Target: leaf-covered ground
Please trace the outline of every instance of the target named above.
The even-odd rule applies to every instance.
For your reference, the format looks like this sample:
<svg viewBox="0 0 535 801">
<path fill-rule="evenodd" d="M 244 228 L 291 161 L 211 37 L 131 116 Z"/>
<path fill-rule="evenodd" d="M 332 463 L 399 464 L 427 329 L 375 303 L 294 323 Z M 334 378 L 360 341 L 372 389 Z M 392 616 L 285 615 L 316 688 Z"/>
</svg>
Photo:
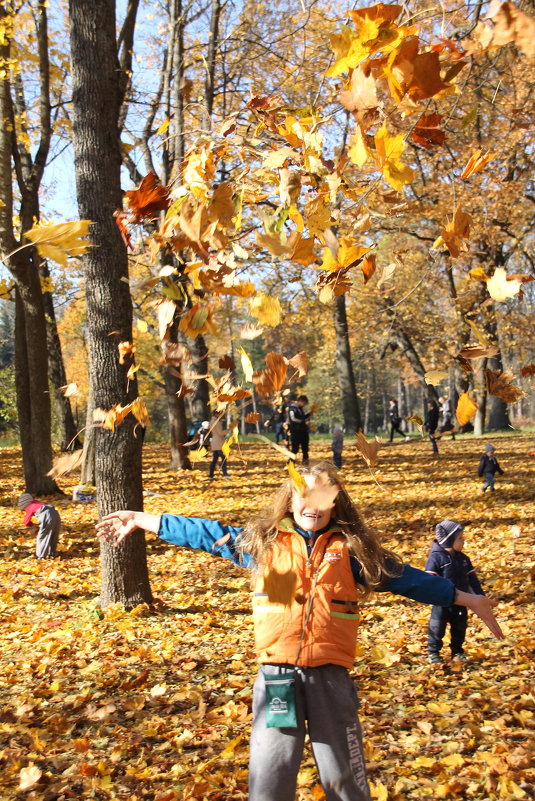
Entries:
<svg viewBox="0 0 535 801">
<path fill-rule="evenodd" d="M 3 776 L 1 798 L 34 801 L 75 798 L 177 801 L 182 799 L 245 800 L 252 683 L 255 671 L 247 576 L 237 567 L 206 555 L 184 551 L 151 537 L 147 546 L 157 610 L 112 608 L 101 614 L 96 601 L 99 589 L 98 545 L 94 537 L 95 505 L 55 500 L 63 520 L 62 560 L 36 562 L 33 556 L 33 540 L 23 528 L 15 499 L 23 489 L 19 449 L 0 450 L 2 485 L 1 569 L 2 648 L 0 656 L 0 771 Z M 533 645 L 533 536 L 535 531 L 533 437 L 521 436 L 493 439 L 506 476 L 498 478 L 496 494 L 481 494 L 476 465 L 485 440 L 471 439 L 441 442 L 441 460 L 431 461 L 429 442 L 398 443 L 381 451 L 377 483 L 354 449 L 345 447 L 347 485 L 369 521 L 381 530 L 386 543 L 417 567 L 424 564 L 435 523 L 447 517 L 466 521 L 466 547 L 489 593 L 501 601 L 498 616 L 508 636 L 504 643 L 492 639 L 472 617 L 466 645 L 472 661 L 466 666 L 430 666 L 425 659 L 428 608 L 387 595 L 377 596 L 365 606 L 354 672 L 361 697 L 367 759 L 374 798 L 393 801 L 442 798 L 487 801 L 532 798 L 535 775 L 529 759 L 534 723 L 530 649 Z M 145 446 L 146 511 L 209 516 L 240 524 L 263 503 L 285 474 L 279 455 L 260 445 L 243 446 L 244 462 L 232 459 L 232 481 L 207 482 L 207 464 L 181 476 L 166 471 L 166 446 Z M 324 798 L 308 751 L 299 777 L 299 801 Z M 330 456 L 326 446 L 316 444 L 313 456 Z"/>
</svg>

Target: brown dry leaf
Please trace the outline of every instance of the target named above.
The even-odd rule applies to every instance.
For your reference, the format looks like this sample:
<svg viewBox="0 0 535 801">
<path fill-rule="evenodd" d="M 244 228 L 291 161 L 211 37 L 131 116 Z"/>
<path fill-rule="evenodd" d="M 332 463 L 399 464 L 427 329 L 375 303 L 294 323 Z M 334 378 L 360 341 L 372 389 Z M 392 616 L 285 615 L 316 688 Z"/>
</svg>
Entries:
<svg viewBox="0 0 535 801">
<path fill-rule="evenodd" d="M 236 367 L 235 361 L 233 359 L 229 354 L 225 354 L 222 358 L 219 359 L 218 364 L 221 369 L 226 370 L 235 371 Z"/>
<path fill-rule="evenodd" d="M 288 364 L 288 360 L 280 354 L 271 351 L 266 358 L 266 369 L 258 371 L 253 374 L 253 381 L 258 393 L 263 396 L 267 396 L 273 392 L 280 391 L 284 383 L 286 376 Z"/>
<path fill-rule="evenodd" d="M 479 405 L 465 392 L 459 396 L 458 404 L 456 410 L 456 416 L 458 421 L 461 426 L 466 425 L 474 416 Z"/>
<path fill-rule="evenodd" d="M 520 372 L 522 377 L 530 377 L 535 374 L 535 364 L 531 364 L 524 367 L 522 367 Z"/>
<path fill-rule="evenodd" d="M 461 349 L 457 355 L 459 358 L 467 359 L 488 358 L 496 355 L 499 351 L 499 346 L 494 345 L 484 346 L 474 344 L 472 345 L 468 345 Z"/>
<path fill-rule="evenodd" d="M 52 469 L 46 474 L 54 478 L 59 478 L 72 472 L 80 468 L 82 463 L 83 453 L 82 449 L 78 449 L 63 455 L 54 460 Z"/>
<path fill-rule="evenodd" d="M 439 126 L 442 119 L 441 114 L 432 114 L 426 115 L 424 114 L 418 121 L 411 134 L 412 140 L 429 151 L 432 151 L 435 147 L 443 144 L 446 137 L 445 133 Z"/>
<path fill-rule="evenodd" d="M 138 188 L 124 193 L 124 198 L 130 209 L 138 221 L 155 218 L 161 210 L 165 211 L 169 208 L 170 202 L 170 197 L 169 190 L 166 186 L 162 186 L 158 178 L 154 172 L 149 172 L 142 180 Z"/>
<path fill-rule="evenodd" d="M 510 43 L 514 44 L 531 59 L 535 58 L 535 20 L 532 15 L 526 13 L 518 8 L 511 2 L 500 2 L 500 0 L 492 0 L 485 21 L 478 24 L 473 34 L 473 38 L 483 50 L 493 47 L 500 47 Z"/>
<path fill-rule="evenodd" d="M 300 378 L 306 376 L 308 367 L 307 362 L 307 354 L 305 351 L 301 351 L 293 356 L 289 361 L 288 364 L 293 367 L 298 371 Z"/>
<path fill-rule="evenodd" d="M 344 268 L 344 269 L 329 273 L 322 273 L 318 278 L 314 287 L 315 290 L 318 294 L 319 300 L 323 303 L 328 303 L 335 297 L 349 292 L 352 286 L 352 278 L 350 274 L 350 268 Z"/>
<path fill-rule="evenodd" d="M 162 354 L 159 360 L 160 364 L 166 364 L 176 367 L 180 367 L 183 362 L 187 362 L 189 358 L 188 350 L 181 344 L 173 343 L 167 339 L 164 339 L 161 344 L 161 348 Z"/>
<path fill-rule="evenodd" d="M 249 412 L 245 417 L 245 422 L 253 424 L 255 424 L 260 421 L 261 417 L 260 413 L 256 412 Z"/>
<path fill-rule="evenodd" d="M 125 418 L 130 413 L 131 407 L 131 403 L 124 406 L 120 404 L 115 404 L 111 409 L 107 410 L 96 408 L 93 411 L 93 422 L 100 422 L 103 428 L 114 431 L 116 426 L 120 425 Z"/>
<path fill-rule="evenodd" d="M 521 398 L 525 397 L 526 394 L 522 388 L 512 383 L 514 379 L 513 374 L 511 370 L 499 371 L 494 371 L 486 369 L 485 373 L 487 389 L 489 393 L 499 398 L 507 403 L 515 402 Z"/>
<path fill-rule="evenodd" d="M 472 219 L 470 214 L 456 208 L 452 222 L 447 223 L 445 227 L 441 229 L 440 235 L 431 246 L 435 249 L 443 248 L 448 250 L 452 258 L 458 258 L 461 252 L 467 250 L 467 241 L 469 237 Z"/>
<path fill-rule="evenodd" d="M 362 432 L 358 431 L 356 434 L 356 445 L 357 449 L 364 459 L 370 468 L 376 466 L 379 449 L 382 447 L 382 443 L 378 440 L 368 442 Z"/>
</svg>

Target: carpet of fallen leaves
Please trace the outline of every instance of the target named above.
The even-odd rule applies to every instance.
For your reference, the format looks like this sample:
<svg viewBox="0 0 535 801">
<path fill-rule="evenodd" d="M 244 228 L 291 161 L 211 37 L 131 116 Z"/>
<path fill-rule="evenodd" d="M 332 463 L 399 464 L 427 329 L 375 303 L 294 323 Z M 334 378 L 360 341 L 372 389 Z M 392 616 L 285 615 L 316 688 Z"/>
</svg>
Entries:
<svg viewBox="0 0 535 801">
<path fill-rule="evenodd" d="M 0 656 L 0 769 L 3 779 L 0 798 L 48 801 L 77 798 L 163 801 L 245 799 L 252 682 L 255 672 L 247 576 L 237 567 L 204 554 L 188 552 L 147 537 L 152 586 L 157 599 L 155 611 L 139 607 L 129 613 L 118 607 L 102 611 L 98 608 L 99 576 L 98 546 L 94 534 L 96 505 L 53 499 L 62 516 L 61 559 L 37 562 L 33 556 L 33 537 L 24 530 L 15 499 L 23 489 L 19 449 L 0 450 L 1 570 L 2 649 Z M 397 443 L 382 450 L 375 478 L 353 448 L 345 446 L 346 484 L 370 523 L 382 532 L 385 542 L 412 564 L 423 567 L 435 524 L 446 517 L 466 522 L 466 547 L 488 592 L 500 601 L 498 616 L 508 638 L 502 643 L 490 638 L 478 620 L 470 619 L 467 646 L 471 663 L 430 666 L 425 659 L 428 608 L 386 594 L 374 597 L 365 607 L 354 672 L 362 702 L 361 711 L 373 797 L 381 801 L 530 799 L 533 792 L 535 772 L 530 766 L 529 745 L 534 725 L 530 648 L 533 644 L 533 554 L 535 473 L 532 436 L 493 438 L 505 476 L 498 477 L 496 493 L 482 495 L 476 467 L 486 440 L 476 438 L 441 442 L 441 460 L 431 461 L 429 442 Z M 262 445 L 245 445 L 240 459 L 231 459 L 232 480 L 208 482 L 206 463 L 181 476 L 166 470 L 167 451 L 164 445 L 145 445 L 146 510 L 212 517 L 241 525 L 286 475 L 280 456 Z M 298 801 L 324 798 L 308 749 L 299 778 Z M 314 445 L 314 456 L 329 457 L 328 445 Z M 73 487 L 64 479 L 63 491 L 70 493 Z"/>
</svg>

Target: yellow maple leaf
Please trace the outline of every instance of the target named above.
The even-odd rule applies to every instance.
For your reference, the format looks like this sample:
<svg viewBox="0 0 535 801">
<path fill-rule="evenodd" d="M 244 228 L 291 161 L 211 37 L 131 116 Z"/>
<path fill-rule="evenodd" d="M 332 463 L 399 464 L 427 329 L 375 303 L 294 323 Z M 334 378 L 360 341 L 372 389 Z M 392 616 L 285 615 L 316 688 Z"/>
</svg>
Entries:
<svg viewBox="0 0 535 801">
<path fill-rule="evenodd" d="M 461 426 L 466 425 L 476 413 L 478 406 L 476 402 L 465 392 L 465 393 L 460 394 L 456 411 L 456 416 L 458 421 Z"/>
<path fill-rule="evenodd" d="M 515 278 L 508 280 L 506 270 L 502 267 L 497 267 L 494 272 L 491 278 L 487 279 L 487 289 L 492 299 L 501 302 L 518 294 L 521 287 L 521 281 Z"/>
<path fill-rule="evenodd" d="M 330 248 L 325 248 L 321 268 L 325 271 L 331 273 L 335 271 L 353 266 L 369 252 L 372 248 L 350 243 L 353 241 L 347 237 L 342 237 L 339 242 L 339 247 L 335 258 Z"/>
<path fill-rule="evenodd" d="M 231 434 L 226 440 L 223 444 L 221 449 L 225 457 L 228 457 L 231 449 L 232 445 L 238 443 L 239 439 L 238 427 L 237 422 L 234 426 Z"/>
<path fill-rule="evenodd" d="M 387 133 L 386 121 L 376 133 L 374 138 L 376 147 L 375 158 L 377 168 L 381 171 L 388 184 L 398 191 L 402 191 L 403 186 L 412 182 L 415 174 L 413 170 L 401 161 L 401 155 L 405 147 L 404 135 L 391 136 Z"/>
<path fill-rule="evenodd" d="M 25 232 L 24 236 L 34 244 L 42 258 L 48 258 L 66 267 L 68 257 L 78 256 L 84 254 L 92 244 L 81 239 L 89 233 L 89 227 L 94 222 L 90 220 L 82 220 L 55 224 L 40 224 Z"/>
<path fill-rule="evenodd" d="M 265 293 L 261 292 L 249 301 L 249 310 L 252 315 L 259 323 L 273 327 L 280 324 L 282 316 L 282 309 L 278 298 L 269 296 Z"/>
</svg>

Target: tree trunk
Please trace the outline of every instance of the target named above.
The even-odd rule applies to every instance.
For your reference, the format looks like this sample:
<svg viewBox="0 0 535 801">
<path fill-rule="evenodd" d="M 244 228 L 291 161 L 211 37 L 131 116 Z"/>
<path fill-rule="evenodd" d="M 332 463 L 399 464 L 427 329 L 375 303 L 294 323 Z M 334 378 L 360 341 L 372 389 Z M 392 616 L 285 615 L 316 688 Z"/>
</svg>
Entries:
<svg viewBox="0 0 535 801">
<path fill-rule="evenodd" d="M 53 388 L 56 414 L 60 431 L 61 443 L 61 450 L 80 448 L 81 446 L 72 412 L 71 404 L 69 399 L 60 388 L 67 384 L 65 369 L 51 292 L 44 292 L 43 297 L 47 334 L 47 345 L 49 361 L 49 378 Z M 49 272 L 45 261 L 41 263 L 41 274 L 48 278 Z"/>
<path fill-rule="evenodd" d="M 335 359 L 336 370 L 338 374 L 342 403 L 344 427 L 347 434 L 351 435 L 362 428 L 362 424 L 351 357 L 346 310 L 345 295 L 335 297 L 334 304 L 334 321 L 336 342 Z"/>
<path fill-rule="evenodd" d="M 119 364 L 118 345 L 120 341 L 132 341 L 132 307 L 128 283 L 128 262 L 126 250 L 113 216 L 115 210 L 122 205 L 120 178 L 121 156 L 118 124 L 121 101 L 120 78 L 117 50 L 114 0 L 70 0 L 69 5 L 73 95 L 73 133 L 77 194 L 80 217 L 94 221 L 91 233 L 92 246 L 82 259 L 85 273 L 90 386 L 95 406 L 108 410 L 117 404 L 125 405 L 137 396 L 137 381 L 126 377 L 131 361 L 127 358 L 124 365 Z M 129 414 L 114 431 L 102 428 L 95 430 L 95 474 L 99 515 L 118 509 L 143 510 L 141 467 L 142 438 L 134 435 L 135 419 Z M 140 531 L 130 536 L 117 548 L 105 542 L 101 543 L 102 580 L 100 601 L 103 608 L 117 601 L 128 607 L 152 600 L 147 568 L 144 533 Z"/>
<path fill-rule="evenodd" d="M 482 359 L 480 367 L 476 375 L 475 386 L 475 392 L 478 405 L 474 420 L 474 435 L 481 436 L 485 430 L 485 426 L 487 403 L 487 392 L 485 378 L 485 369 L 487 366 L 487 359 Z"/>
<path fill-rule="evenodd" d="M 45 317 L 38 271 L 34 259 L 36 253 L 33 248 L 26 248 L 9 259 L 8 266 L 12 273 L 16 287 L 16 352 L 15 363 L 17 404 L 22 450 L 25 488 L 35 496 L 51 494 L 58 490 L 55 481 L 46 475 L 52 465 L 51 428 Z M 0 80 L 0 117 L 4 123 L 0 127 L 0 226 L 0 246 L 6 255 L 19 245 L 13 234 L 13 205 L 12 172 L 13 126 L 10 122 L 13 118 L 9 69 L 5 69 Z M 11 54 L 9 41 L 5 35 L 0 50 L 1 63 L 9 64 Z M 8 15 L 3 5 L 0 9 L 0 21 Z"/>
</svg>

